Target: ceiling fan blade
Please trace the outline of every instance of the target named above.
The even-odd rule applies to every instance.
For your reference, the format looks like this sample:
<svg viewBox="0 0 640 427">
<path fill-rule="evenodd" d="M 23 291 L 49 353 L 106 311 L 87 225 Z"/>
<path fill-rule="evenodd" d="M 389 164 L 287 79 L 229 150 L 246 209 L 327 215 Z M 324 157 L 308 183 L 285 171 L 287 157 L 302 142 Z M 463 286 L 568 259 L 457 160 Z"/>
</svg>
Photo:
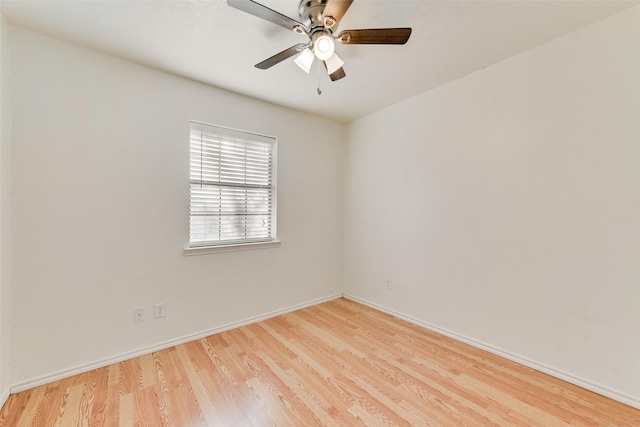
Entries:
<svg viewBox="0 0 640 427">
<path fill-rule="evenodd" d="M 332 26 L 337 26 L 348 9 L 353 1 L 354 0 L 328 0 L 328 1 L 323 12 L 324 17 L 331 17 L 336 23 Z"/>
<path fill-rule="evenodd" d="M 334 73 L 329 74 L 329 76 L 332 81 L 336 81 L 346 77 L 346 74 L 342 66 L 340 68 L 333 72 Z M 328 72 L 328 66 L 326 61 L 322 61 L 323 64 L 327 70 Z"/>
<path fill-rule="evenodd" d="M 263 69 L 267 69 L 299 53 L 304 50 L 308 45 L 304 43 L 300 43 L 289 48 L 261 62 L 255 65 L 256 68 Z"/>
<path fill-rule="evenodd" d="M 228 5 L 232 7 L 260 18 L 293 31 L 300 32 L 295 29 L 304 28 L 303 24 L 293 19 L 252 0 L 227 0 Z"/>
<path fill-rule="evenodd" d="M 405 44 L 408 40 L 411 34 L 412 30 L 411 28 L 385 28 L 381 29 L 371 29 L 345 30 L 340 33 L 337 38 L 338 41 L 343 44 Z"/>
<path fill-rule="evenodd" d="M 338 69 L 338 70 L 331 74 L 329 76 L 332 81 L 336 81 L 346 77 L 346 74 L 343 68 L 342 67 Z"/>
</svg>

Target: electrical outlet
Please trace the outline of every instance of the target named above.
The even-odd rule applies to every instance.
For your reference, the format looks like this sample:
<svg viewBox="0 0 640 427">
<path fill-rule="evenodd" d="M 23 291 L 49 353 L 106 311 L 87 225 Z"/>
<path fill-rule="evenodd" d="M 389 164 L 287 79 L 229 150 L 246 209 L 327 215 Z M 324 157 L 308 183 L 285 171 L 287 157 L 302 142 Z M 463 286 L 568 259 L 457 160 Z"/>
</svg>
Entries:
<svg viewBox="0 0 640 427">
<path fill-rule="evenodd" d="M 391 290 L 392 288 L 392 282 L 391 280 L 387 280 L 386 283 L 386 288 L 387 290 Z"/>
<path fill-rule="evenodd" d="M 154 309 L 154 315 L 155 319 L 164 317 L 166 313 L 166 303 L 162 302 L 164 303 L 159 303 L 155 304 Z"/>
<path fill-rule="evenodd" d="M 144 307 L 134 308 L 134 323 L 138 323 L 143 321 L 144 319 Z"/>
</svg>

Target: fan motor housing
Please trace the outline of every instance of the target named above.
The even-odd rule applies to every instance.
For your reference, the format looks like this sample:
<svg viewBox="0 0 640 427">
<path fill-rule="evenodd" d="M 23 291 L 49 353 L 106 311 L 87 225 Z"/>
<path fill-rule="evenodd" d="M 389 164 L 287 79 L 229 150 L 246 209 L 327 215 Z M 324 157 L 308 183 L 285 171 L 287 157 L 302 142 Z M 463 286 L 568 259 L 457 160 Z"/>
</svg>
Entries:
<svg viewBox="0 0 640 427">
<path fill-rule="evenodd" d="M 328 0 L 301 0 L 299 4 L 299 14 L 301 22 L 307 24 L 310 30 L 320 27 L 324 27 L 323 13 Z"/>
</svg>

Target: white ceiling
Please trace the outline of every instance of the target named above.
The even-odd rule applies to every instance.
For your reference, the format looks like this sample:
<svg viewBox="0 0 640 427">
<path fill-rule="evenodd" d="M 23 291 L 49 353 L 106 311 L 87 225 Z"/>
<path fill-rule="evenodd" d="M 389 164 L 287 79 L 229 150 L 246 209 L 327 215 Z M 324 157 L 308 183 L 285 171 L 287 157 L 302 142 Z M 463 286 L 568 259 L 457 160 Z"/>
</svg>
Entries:
<svg viewBox="0 0 640 427">
<path fill-rule="evenodd" d="M 319 77 L 315 69 L 306 75 L 290 59 L 266 71 L 254 68 L 255 64 L 295 44 L 306 41 L 305 37 L 227 6 L 225 1 L 10 1 L 2 0 L 2 14 L 8 22 L 52 37 L 252 97 L 343 122 L 348 122 L 466 75 L 605 17 L 636 5 L 638 1 L 505 1 L 355 0 L 340 24 L 340 29 L 395 27 L 413 27 L 413 34 L 405 46 L 338 45 L 337 52 L 345 62 L 346 78 L 332 83 L 324 73 Z M 298 0 L 262 0 L 263 4 L 297 20 Z M 318 81 L 322 90 L 321 97 L 316 92 Z"/>
</svg>

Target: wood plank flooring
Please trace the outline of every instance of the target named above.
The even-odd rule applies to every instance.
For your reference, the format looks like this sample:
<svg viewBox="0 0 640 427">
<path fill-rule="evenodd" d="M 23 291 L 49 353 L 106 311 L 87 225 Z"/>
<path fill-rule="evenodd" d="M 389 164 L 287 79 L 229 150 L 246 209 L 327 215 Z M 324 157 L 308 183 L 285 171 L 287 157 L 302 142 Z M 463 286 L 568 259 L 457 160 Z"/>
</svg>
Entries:
<svg viewBox="0 0 640 427">
<path fill-rule="evenodd" d="M 0 426 L 179 426 L 387 426 L 640 426 L 640 411 L 538 372 L 345 299 L 340 299 L 136 358 L 12 395 L 0 412 Z"/>
</svg>

